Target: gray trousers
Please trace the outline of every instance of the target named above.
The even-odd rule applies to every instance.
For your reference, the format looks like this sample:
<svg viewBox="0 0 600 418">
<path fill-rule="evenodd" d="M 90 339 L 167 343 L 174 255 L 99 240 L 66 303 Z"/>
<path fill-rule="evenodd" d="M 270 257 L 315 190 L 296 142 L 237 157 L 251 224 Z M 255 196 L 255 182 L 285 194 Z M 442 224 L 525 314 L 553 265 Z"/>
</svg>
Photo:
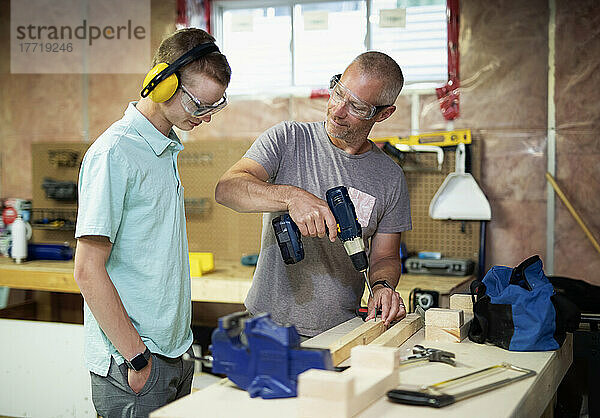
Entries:
<svg viewBox="0 0 600 418">
<path fill-rule="evenodd" d="M 181 356 L 177 358 L 170 358 L 159 355 L 152 354 L 152 362 L 150 374 L 146 383 L 140 392 L 136 394 L 129 386 L 127 378 L 128 370 L 126 364 L 117 365 L 112 357 L 108 374 L 105 378 L 91 372 L 92 400 L 97 413 L 104 418 L 121 417 L 119 418 L 148 417 L 149 413 L 165 405 L 190 393 L 194 371 L 194 360 L 183 360 Z M 191 346 L 187 354 L 194 355 Z"/>
</svg>

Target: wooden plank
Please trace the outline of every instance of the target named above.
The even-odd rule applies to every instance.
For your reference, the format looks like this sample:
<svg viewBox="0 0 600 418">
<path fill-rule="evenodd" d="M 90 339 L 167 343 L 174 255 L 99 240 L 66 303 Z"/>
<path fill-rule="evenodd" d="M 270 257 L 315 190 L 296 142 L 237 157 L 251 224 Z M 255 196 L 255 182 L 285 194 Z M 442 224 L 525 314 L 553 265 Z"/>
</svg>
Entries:
<svg viewBox="0 0 600 418">
<path fill-rule="evenodd" d="M 342 362 L 350 357 L 351 349 L 356 346 L 361 345 L 366 345 L 370 343 L 383 333 L 386 329 L 383 321 L 380 319 L 376 321 L 372 320 L 364 323 L 357 328 L 345 335 L 335 341 L 328 347 L 331 353 L 332 359 L 334 366 L 338 365 Z"/>
<path fill-rule="evenodd" d="M 419 315 L 414 313 L 412 314 L 408 314 L 405 318 L 394 325 L 369 344 L 372 346 L 398 347 L 423 327 L 423 318 Z"/>
<path fill-rule="evenodd" d="M 328 349 L 332 343 L 343 337 L 350 332 L 365 323 L 360 317 L 355 317 L 330 329 L 301 343 L 301 346 L 305 348 L 321 348 Z"/>
</svg>

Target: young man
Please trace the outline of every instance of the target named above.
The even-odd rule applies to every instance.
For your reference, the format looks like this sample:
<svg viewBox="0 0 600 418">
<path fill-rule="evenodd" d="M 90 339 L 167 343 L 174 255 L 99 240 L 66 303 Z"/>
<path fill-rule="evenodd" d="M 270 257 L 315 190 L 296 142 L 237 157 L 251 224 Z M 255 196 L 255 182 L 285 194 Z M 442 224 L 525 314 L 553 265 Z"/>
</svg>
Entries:
<svg viewBox="0 0 600 418">
<path fill-rule="evenodd" d="M 225 90 L 229 83 L 231 71 L 225 56 L 219 53 L 212 36 L 199 29 L 182 29 L 163 40 L 155 55 L 152 65 L 157 65 L 146 78 L 141 100 L 129 104 L 123 118 L 115 123 L 94 142 L 84 157 L 80 171 L 78 219 L 75 235 L 78 239 L 74 275 L 84 299 L 86 365 L 91 373 L 93 403 L 99 415 L 105 417 L 146 416 L 153 410 L 190 392 L 194 366 L 192 362 L 182 360 L 182 354 L 192 351 L 190 276 L 182 186 L 177 168 L 177 155 L 184 148 L 171 127 L 189 131 L 203 122 L 210 122 L 211 116 L 227 104 Z"/>
<path fill-rule="evenodd" d="M 368 319 L 372 319 L 380 307 L 385 324 L 405 316 L 406 312 L 399 294 L 394 290 L 400 276 L 400 233 L 411 228 L 409 197 L 402 169 L 367 139 L 374 124 L 386 120 L 395 110 L 394 103 L 403 85 L 403 75 L 397 63 L 387 55 L 377 52 L 368 52 L 358 56 L 341 75 L 332 77 L 326 122 L 311 123 L 283 122 L 269 129 L 258 138 L 243 158 L 227 171 L 219 181 L 215 194 L 217 202 L 240 212 L 264 212 L 261 249 L 252 286 L 245 303 L 251 313 L 270 312 L 275 322 L 294 324 L 302 336 L 313 336 L 355 316 L 364 288 L 364 278 L 353 266 L 340 241 L 335 241 L 337 230 L 335 220 L 324 198 L 328 189 L 340 185 L 348 188 L 360 221 L 365 242 L 370 238 L 370 278 L 375 296 L 370 299 Z M 297 264 L 285 266 L 271 226 L 271 219 L 287 210 L 303 235 L 305 259 Z M 328 227 L 329 240 L 324 239 Z"/>
</svg>

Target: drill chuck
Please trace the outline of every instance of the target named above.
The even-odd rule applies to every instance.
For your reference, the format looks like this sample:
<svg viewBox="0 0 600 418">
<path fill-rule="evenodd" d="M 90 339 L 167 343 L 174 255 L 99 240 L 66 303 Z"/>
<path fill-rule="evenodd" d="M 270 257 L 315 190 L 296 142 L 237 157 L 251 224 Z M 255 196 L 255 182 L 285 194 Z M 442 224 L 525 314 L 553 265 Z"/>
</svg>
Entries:
<svg viewBox="0 0 600 418">
<path fill-rule="evenodd" d="M 368 259 L 365 252 L 365 247 L 364 242 L 361 236 L 358 236 L 354 238 L 343 242 L 344 247 L 348 255 L 349 255 L 356 270 L 361 272 L 367 270 L 368 266 Z"/>
<path fill-rule="evenodd" d="M 350 255 L 351 260 L 355 269 L 360 272 L 365 272 L 368 268 L 368 259 L 365 252 L 363 251 L 358 253 Z"/>
</svg>

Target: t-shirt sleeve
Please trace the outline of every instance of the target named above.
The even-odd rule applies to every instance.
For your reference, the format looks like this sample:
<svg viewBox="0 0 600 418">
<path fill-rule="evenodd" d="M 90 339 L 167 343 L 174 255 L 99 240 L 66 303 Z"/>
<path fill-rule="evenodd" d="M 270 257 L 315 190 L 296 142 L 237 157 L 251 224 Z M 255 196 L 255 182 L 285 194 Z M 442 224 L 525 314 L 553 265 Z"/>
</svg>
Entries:
<svg viewBox="0 0 600 418">
<path fill-rule="evenodd" d="M 78 211 L 75 238 L 90 235 L 97 235 L 109 237 L 110 242 L 114 243 L 121 221 L 126 193 L 128 178 L 130 172 L 125 161 L 112 149 L 88 152 L 84 158 L 79 174 L 78 195 Z"/>
<path fill-rule="evenodd" d="M 409 193 L 405 177 L 402 170 L 398 166 L 398 171 L 393 178 L 396 178 L 396 187 L 393 188 L 385 208 L 383 215 L 378 225 L 377 232 L 382 233 L 398 233 L 412 229 L 412 223 Z"/>
<path fill-rule="evenodd" d="M 251 159 L 262 165 L 268 174 L 271 180 L 275 178 L 279 169 L 282 158 L 283 151 L 286 144 L 291 136 L 287 123 L 283 122 L 270 128 L 261 134 L 251 146 L 243 157 Z"/>
</svg>

